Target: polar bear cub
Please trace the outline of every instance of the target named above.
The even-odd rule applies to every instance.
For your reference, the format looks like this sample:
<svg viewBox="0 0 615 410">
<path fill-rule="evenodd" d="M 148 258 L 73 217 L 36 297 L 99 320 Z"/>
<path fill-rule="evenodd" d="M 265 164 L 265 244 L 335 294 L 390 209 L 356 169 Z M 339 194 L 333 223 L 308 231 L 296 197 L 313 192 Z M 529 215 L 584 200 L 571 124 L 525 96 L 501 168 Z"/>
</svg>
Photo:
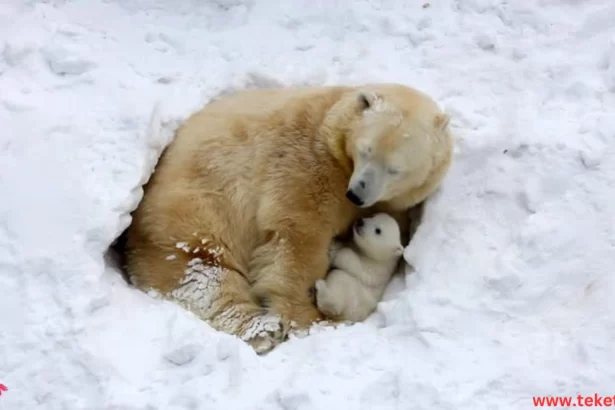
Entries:
<svg viewBox="0 0 615 410">
<path fill-rule="evenodd" d="M 378 213 L 371 217 L 358 219 L 353 226 L 353 240 L 350 246 L 342 246 L 339 242 L 334 242 L 331 250 L 332 264 L 333 268 L 324 280 L 317 280 L 315 284 L 317 307 L 324 315 L 333 320 L 357 322 L 366 319 L 375 309 L 382 297 L 388 283 L 397 266 L 404 249 L 401 242 L 400 227 L 394 218 L 385 213 Z"/>
</svg>

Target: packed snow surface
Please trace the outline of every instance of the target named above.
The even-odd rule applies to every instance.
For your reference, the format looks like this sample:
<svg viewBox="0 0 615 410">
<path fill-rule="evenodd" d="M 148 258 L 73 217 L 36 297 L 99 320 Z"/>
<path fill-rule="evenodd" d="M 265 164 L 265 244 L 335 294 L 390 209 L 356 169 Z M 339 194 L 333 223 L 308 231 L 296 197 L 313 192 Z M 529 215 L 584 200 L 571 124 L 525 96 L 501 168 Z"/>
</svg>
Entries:
<svg viewBox="0 0 615 410">
<path fill-rule="evenodd" d="M 2 0 L 0 10 L 0 382 L 9 389 L 0 396 L 0 410 L 303 409 L 524 409 L 533 407 L 532 396 L 615 395 L 615 4 L 608 0 L 455 0 L 423 1 L 83 0 Z M 105 251 L 126 226 L 158 158 L 178 122 L 213 97 L 240 88 L 284 84 L 355 84 L 372 81 L 401 82 L 431 94 L 451 116 L 456 140 L 455 163 L 438 193 L 428 201 L 424 222 L 404 254 L 417 270 L 395 278 L 377 312 L 365 323 L 292 339 L 261 358 L 239 339 L 217 332 L 175 304 L 161 301 L 128 286 Z"/>
</svg>

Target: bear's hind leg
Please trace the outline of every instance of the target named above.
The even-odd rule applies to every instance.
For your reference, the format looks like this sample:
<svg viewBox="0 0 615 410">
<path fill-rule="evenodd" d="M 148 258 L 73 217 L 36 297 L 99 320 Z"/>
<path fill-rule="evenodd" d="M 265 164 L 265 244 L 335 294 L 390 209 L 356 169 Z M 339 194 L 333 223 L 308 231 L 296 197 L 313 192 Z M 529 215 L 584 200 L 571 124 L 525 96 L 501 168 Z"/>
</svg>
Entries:
<svg viewBox="0 0 615 410">
<path fill-rule="evenodd" d="M 220 281 L 216 294 L 213 298 L 205 319 L 217 330 L 236 335 L 251 345 L 258 354 L 267 353 L 279 344 L 286 338 L 288 326 L 284 324 L 279 316 L 270 314 L 256 303 L 250 292 L 249 284 L 243 276 L 234 270 L 223 269 L 220 276 Z"/>
<path fill-rule="evenodd" d="M 160 244 L 142 240 L 139 248 L 133 251 L 133 262 L 130 269 L 135 286 L 145 291 L 154 289 L 164 298 L 179 304 L 210 324 L 216 330 L 237 336 L 252 346 L 257 353 L 265 353 L 283 341 L 286 336 L 286 327 L 282 325 L 280 318 L 270 314 L 256 302 L 250 291 L 250 285 L 244 276 L 239 272 L 241 268 L 232 262 L 230 255 L 225 259 L 225 253 L 215 240 L 199 240 L 193 237 L 184 242 Z"/>
<path fill-rule="evenodd" d="M 202 244 L 188 254 L 179 253 L 173 262 L 178 263 L 178 268 L 183 268 L 184 272 L 177 282 L 176 288 L 167 293 L 167 297 L 179 303 L 207 322 L 216 330 L 237 336 L 252 346 L 257 353 L 261 354 L 267 352 L 283 341 L 286 335 L 286 326 L 283 326 L 280 318 L 270 314 L 263 308 L 257 304 L 250 291 L 249 283 L 242 274 L 220 262 L 218 257 L 211 258 L 211 254 L 217 255 L 210 246 L 205 248 Z M 191 249 L 191 243 L 186 243 L 186 249 Z"/>
<path fill-rule="evenodd" d="M 129 270 L 137 286 L 145 290 L 154 289 L 164 297 L 182 305 L 220 331 L 237 336 L 253 346 L 261 354 L 278 345 L 285 338 L 285 330 L 279 318 L 269 314 L 257 302 L 251 293 L 249 283 L 244 275 L 246 271 L 244 252 L 250 252 L 251 241 L 245 239 L 251 235 L 245 228 L 250 222 L 249 218 L 236 209 L 223 191 L 205 191 L 179 185 L 176 190 L 167 193 L 151 191 L 136 213 L 129 239 L 130 266 Z"/>
</svg>

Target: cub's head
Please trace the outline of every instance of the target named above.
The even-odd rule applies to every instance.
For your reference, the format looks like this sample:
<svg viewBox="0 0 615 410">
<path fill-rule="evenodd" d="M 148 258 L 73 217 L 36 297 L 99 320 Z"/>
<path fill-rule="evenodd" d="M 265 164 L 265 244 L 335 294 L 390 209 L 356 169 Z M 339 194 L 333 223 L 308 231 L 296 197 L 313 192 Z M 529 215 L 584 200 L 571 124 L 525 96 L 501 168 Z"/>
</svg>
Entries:
<svg viewBox="0 0 615 410">
<path fill-rule="evenodd" d="M 404 249 L 401 242 L 401 235 L 399 226 L 395 219 L 385 213 L 378 213 L 368 218 L 361 218 L 356 221 L 353 228 L 353 239 L 358 248 L 368 257 L 375 260 L 389 260 L 399 258 L 402 254 Z"/>
<path fill-rule="evenodd" d="M 353 171 L 346 193 L 347 198 L 357 206 L 367 208 L 379 202 L 385 202 L 397 199 L 424 183 L 430 173 L 448 150 L 447 127 L 449 123 L 449 116 L 441 111 L 434 101 L 420 92 L 407 87 L 393 84 L 368 86 L 358 92 L 355 97 L 360 112 L 351 130 L 352 137 L 347 140 L 346 150 L 353 163 Z"/>
</svg>

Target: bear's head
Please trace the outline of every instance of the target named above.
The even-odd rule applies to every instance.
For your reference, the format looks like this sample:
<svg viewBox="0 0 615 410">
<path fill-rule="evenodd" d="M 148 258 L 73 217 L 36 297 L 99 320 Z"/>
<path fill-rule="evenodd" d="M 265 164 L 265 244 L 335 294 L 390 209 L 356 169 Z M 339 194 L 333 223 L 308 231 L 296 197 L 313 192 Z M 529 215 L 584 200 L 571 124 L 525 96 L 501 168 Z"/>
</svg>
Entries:
<svg viewBox="0 0 615 410">
<path fill-rule="evenodd" d="M 450 119 L 428 96 L 416 90 L 397 84 L 379 84 L 361 88 L 354 96 L 359 115 L 355 119 L 350 130 L 350 137 L 346 141 L 346 153 L 352 159 L 353 169 L 346 195 L 349 200 L 361 208 L 367 208 L 377 203 L 398 200 L 412 190 L 421 186 L 450 150 L 450 136 L 447 129 Z M 408 207 L 415 204 L 404 204 Z"/>
<path fill-rule="evenodd" d="M 401 235 L 399 226 L 395 219 L 385 213 L 378 213 L 370 217 L 357 219 L 353 227 L 353 240 L 362 253 L 371 259 L 381 261 L 386 261 L 399 258 L 402 254 L 404 249 L 401 242 Z"/>
</svg>

